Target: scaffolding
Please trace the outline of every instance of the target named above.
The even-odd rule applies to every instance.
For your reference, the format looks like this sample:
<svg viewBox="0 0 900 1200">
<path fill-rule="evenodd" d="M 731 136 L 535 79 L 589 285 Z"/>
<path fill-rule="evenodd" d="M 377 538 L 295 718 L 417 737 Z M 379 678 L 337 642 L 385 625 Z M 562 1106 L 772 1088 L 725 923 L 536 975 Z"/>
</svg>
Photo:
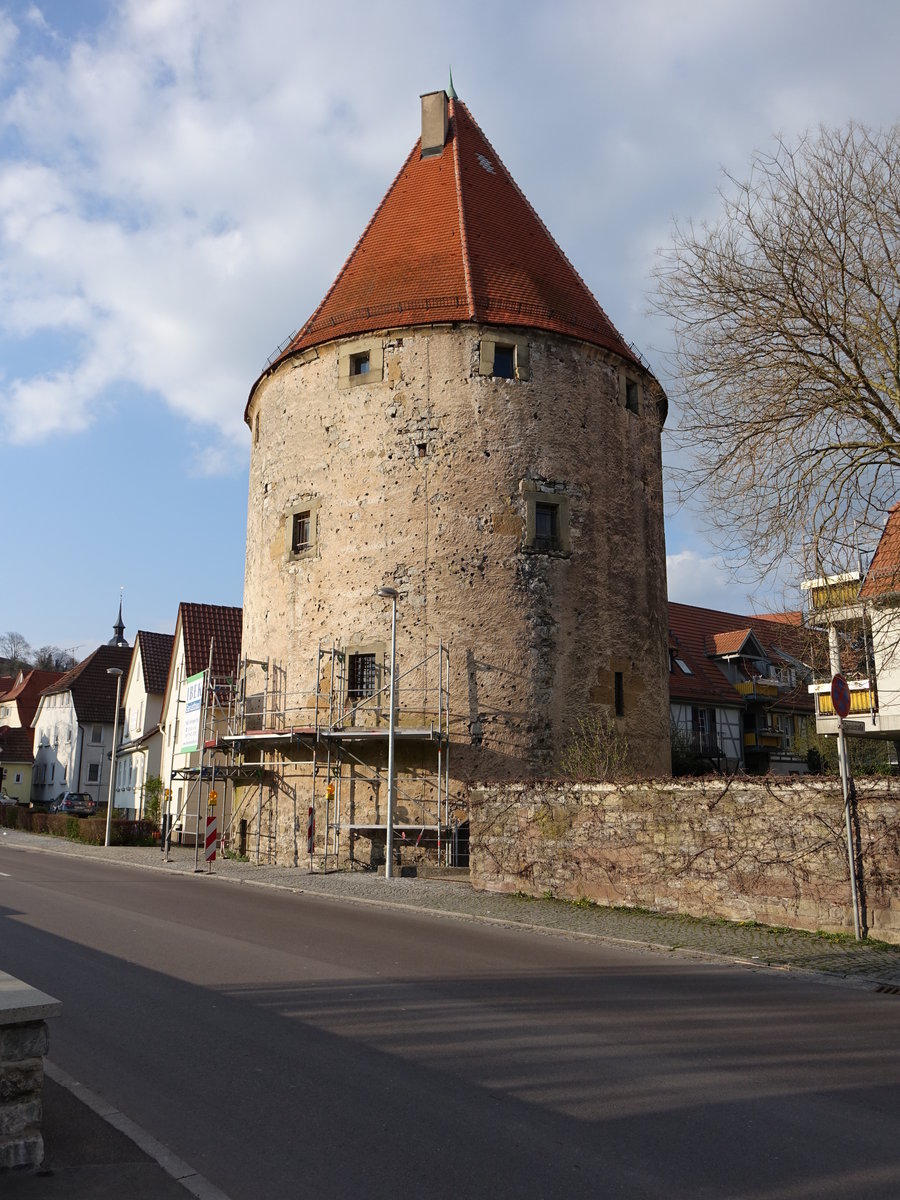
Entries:
<svg viewBox="0 0 900 1200">
<path fill-rule="evenodd" d="M 259 862 L 277 855 L 277 834 L 263 833 L 264 791 L 284 781 L 285 774 L 308 779 L 307 801 L 325 836 L 315 855 L 324 870 L 337 865 L 342 848 L 359 836 L 377 843 L 386 838 L 387 824 L 380 814 L 382 787 L 388 781 L 383 760 L 391 730 L 388 671 L 370 654 L 366 679 L 355 678 L 360 656 L 344 647 L 319 643 L 315 659 L 315 688 L 291 693 L 285 670 L 271 659 L 241 659 L 236 678 L 210 679 L 203 721 L 204 736 L 199 765 L 172 773 L 188 781 L 187 811 L 195 810 L 200 821 L 204 785 L 208 796 L 219 780 L 226 795 L 231 784 L 231 803 L 223 806 L 222 845 L 249 854 L 246 817 L 240 823 L 240 842 L 236 842 L 235 822 L 240 812 L 250 814 L 254 787 L 256 795 L 254 858 Z M 449 788 L 449 650 L 441 641 L 413 665 L 397 673 L 392 729 L 400 763 L 395 772 L 398 815 L 393 824 L 395 845 L 415 846 L 423 855 L 434 852 L 439 863 L 453 864 L 456 843 Z M 371 790 L 371 808 L 358 819 L 356 796 L 365 786 Z M 234 788 L 245 787 L 241 805 L 234 803 Z M 295 827 L 301 816 L 294 791 Z"/>
</svg>

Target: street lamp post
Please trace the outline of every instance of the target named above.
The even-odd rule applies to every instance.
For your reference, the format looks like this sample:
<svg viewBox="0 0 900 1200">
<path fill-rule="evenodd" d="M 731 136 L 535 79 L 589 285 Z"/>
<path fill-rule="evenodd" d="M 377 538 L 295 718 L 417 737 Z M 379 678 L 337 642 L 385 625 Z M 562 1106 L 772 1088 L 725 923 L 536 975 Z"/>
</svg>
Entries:
<svg viewBox="0 0 900 1200">
<path fill-rule="evenodd" d="M 112 667 L 107 669 L 107 674 L 116 676 L 116 696 L 114 716 L 114 724 L 111 760 L 105 839 L 105 848 L 110 846 L 111 822 L 113 807 L 116 766 L 116 757 L 121 681 L 123 669 Z"/>
<path fill-rule="evenodd" d="M 393 834 L 396 782 L 394 755 L 395 731 L 396 644 L 396 626 L 398 591 L 390 587 L 380 587 L 375 590 L 377 595 L 391 600 L 392 604 L 391 652 L 390 661 L 389 718 L 388 751 L 388 791 L 385 878 L 390 880 L 393 876 Z"/>
</svg>

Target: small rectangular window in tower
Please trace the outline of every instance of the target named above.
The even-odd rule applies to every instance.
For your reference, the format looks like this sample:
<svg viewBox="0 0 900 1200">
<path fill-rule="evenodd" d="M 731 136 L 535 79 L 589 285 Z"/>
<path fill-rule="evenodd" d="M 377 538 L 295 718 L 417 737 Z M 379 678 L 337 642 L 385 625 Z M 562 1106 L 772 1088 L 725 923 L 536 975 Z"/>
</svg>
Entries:
<svg viewBox="0 0 900 1200">
<path fill-rule="evenodd" d="M 515 378 L 515 345 L 497 343 L 494 348 L 493 374 L 494 378 Z"/>
<path fill-rule="evenodd" d="M 559 510 L 556 504 L 537 501 L 535 505 L 535 524 L 534 547 L 538 549 L 551 550 L 560 548 L 559 529 Z"/>
<path fill-rule="evenodd" d="M 615 715 L 622 718 L 625 714 L 624 689 L 624 677 L 623 672 L 618 671 L 614 673 L 614 695 Z"/>
<path fill-rule="evenodd" d="M 370 354 L 368 350 L 360 353 L 351 354 L 350 359 L 350 377 L 359 376 L 368 374 L 370 369 Z"/>
<path fill-rule="evenodd" d="M 305 510 L 293 514 L 293 519 L 291 549 L 293 554 L 300 553 L 311 548 L 311 510 Z"/>
<path fill-rule="evenodd" d="M 348 655 L 348 687 L 347 696 L 350 703 L 355 704 L 375 694 L 377 690 L 377 676 L 376 657 L 374 653 L 359 653 Z"/>
<path fill-rule="evenodd" d="M 635 413 L 639 413 L 639 386 L 637 382 L 631 379 L 626 379 L 625 389 L 626 395 L 626 409 Z"/>
</svg>

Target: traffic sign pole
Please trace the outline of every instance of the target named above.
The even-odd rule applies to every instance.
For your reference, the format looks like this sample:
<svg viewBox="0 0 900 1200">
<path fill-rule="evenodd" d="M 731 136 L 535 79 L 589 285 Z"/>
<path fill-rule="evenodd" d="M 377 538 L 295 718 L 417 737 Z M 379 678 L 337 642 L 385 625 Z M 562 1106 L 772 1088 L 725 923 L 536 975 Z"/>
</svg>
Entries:
<svg viewBox="0 0 900 1200">
<path fill-rule="evenodd" d="M 845 821 L 855 938 L 861 940 L 861 928 L 855 855 L 852 832 L 851 805 L 853 786 L 847 752 L 844 722 L 851 709 L 851 698 L 849 686 L 844 676 L 837 671 L 832 678 L 831 689 L 832 704 L 838 717 L 838 754 L 844 804 Z"/>
</svg>

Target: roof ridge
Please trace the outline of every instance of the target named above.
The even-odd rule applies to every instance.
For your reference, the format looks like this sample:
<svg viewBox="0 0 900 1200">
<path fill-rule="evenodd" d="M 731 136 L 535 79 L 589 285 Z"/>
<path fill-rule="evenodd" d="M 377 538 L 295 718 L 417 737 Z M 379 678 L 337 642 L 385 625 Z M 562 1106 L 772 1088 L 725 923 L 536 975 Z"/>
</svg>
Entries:
<svg viewBox="0 0 900 1200">
<path fill-rule="evenodd" d="M 456 116 L 456 105 L 460 104 L 465 109 L 464 103 L 452 98 L 449 102 L 453 125 L 452 150 L 454 166 L 455 187 L 460 228 L 460 250 L 466 289 L 466 297 L 470 321 L 475 319 L 475 310 L 469 256 L 469 248 L 462 190 L 459 151 L 459 123 Z"/>
<path fill-rule="evenodd" d="M 319 305 L 296 333 L 283 353 L 270 367 L 274 367 L 281 359 L 290 356 L 294 346 L 307 330 L 312 329 L 319 314 L 326 306 L 329 300 L 342 281 L 349 267 L 384 207 L 391 196 L 421 143 L 421 136 L 416 141 L 370 218 Z"/>
<path fill-rule="evenodd" d="M 568 256 L 559 244 L 535 208 L 531 203 L 483 130 L 464 103 L 458 100 L 452 103 L 460 105 L 503 171 L 506 177 L 550 243 L 556 250 L 577 281 L 590 297 L 608 325 L 610 330 L 620 342 L 629 356 L 637 362 L 637 357 L 624 337 L 610 319 L 607 313 Z"/>
</svg>

